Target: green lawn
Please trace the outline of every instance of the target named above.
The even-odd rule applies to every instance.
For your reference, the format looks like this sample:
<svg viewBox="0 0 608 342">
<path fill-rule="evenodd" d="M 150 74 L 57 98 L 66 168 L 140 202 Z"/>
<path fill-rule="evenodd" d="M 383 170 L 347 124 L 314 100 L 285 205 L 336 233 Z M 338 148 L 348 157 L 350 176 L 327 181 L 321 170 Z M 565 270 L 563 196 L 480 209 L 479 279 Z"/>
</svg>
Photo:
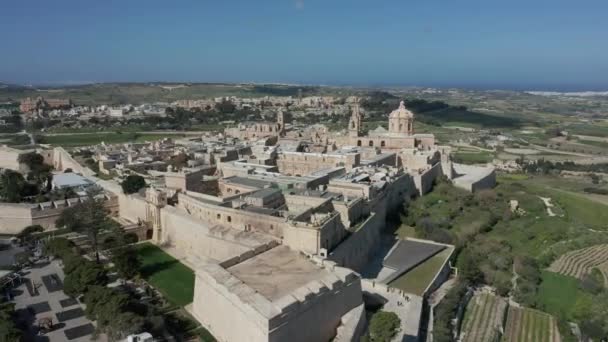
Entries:
<svg viewBox="0 0 608 342">
<path fill-rule="evenodd" d="M 442 251 L 393 281 L 388 285 L 402 290 L 405 292 L 421 296 L 439 271 L 445 260 L 449 257 L 453 250 L 452 248 L 447 248 Z"/>
<path fill-rule="evenodd" d="M 579 282 L 576 278 L 548 271 L 542 271 L 542 281 L 538 293 L 538 301 L 544 311 L 554 314 L 562 314 L 566 315 L 572 311 L 579 297 L 584 295 L 579 289 Z"/>
<path fill-rule="evenodd" d="M 149 243 L 144 243 L 137 246 L 138 253 L 142 259 L 142 266 L 140 270 L 142 277 L 163 294 L 167 300 L 176 305 L 183 306 L 193 301 L 194 283 L 194 272 L 174 258 L 163 251 L 159 248 Z"/>
</svg>

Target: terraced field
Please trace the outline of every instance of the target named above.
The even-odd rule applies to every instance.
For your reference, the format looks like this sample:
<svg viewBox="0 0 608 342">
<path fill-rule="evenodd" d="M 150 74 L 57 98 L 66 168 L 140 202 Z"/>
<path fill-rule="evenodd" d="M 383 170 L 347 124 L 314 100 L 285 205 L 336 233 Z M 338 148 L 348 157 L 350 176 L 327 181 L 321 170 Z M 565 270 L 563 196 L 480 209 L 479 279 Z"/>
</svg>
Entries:
<svg viewBox="0 0 608 342">
<path fill-rule="evenodd" d="M 536 310 L 525 308 L 521 308 L 510 306 L 508 312 L 505 333 L 502 340 L 504 342 L 561 342 L 561 338 L 558 329 L 555 318 L 548 314 Z"/>
<path fill-rule="evenodd" d="M 507 306 L 507 302 L 502 298 L 489 293 L 479 293 L 474 295 L 467 306 L 465 316 L 462 327 L 461 342 L 492 341 L 497 341 L 502 330 L 503 321 Z"/>
<path fill-rule="evenodd" d="M 608 244 L 602 244 L 569 252 L 561 256 L 555 261 L 551 265 L 548 270 L 581 279 L 595 267 L 601 270 L 606 280 L 608 277 Z"/>
</svg>

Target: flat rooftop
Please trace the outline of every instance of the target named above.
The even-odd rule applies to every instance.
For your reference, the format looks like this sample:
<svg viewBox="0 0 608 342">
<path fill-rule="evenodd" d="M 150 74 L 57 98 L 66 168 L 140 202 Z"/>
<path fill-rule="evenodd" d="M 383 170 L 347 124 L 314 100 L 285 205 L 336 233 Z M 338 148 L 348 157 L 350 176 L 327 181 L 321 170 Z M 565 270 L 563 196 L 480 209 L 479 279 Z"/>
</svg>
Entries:
<svg viewBox="0 0 608 342">
<path fill-rule="evenodd" d="M 410 269 L 431 257 L 446 248 L 446 246 L 442 245 L 411 240 L 399 240 L 386 257 L 383 262 L 384 266 L 397 270 L 401 270 L 404 272 Z"/>
<path fill-rule="evenodd" d="M 285 246 L 278 246 L 238 264 L 228 268 L 227 271 L 253 289 L 272 302 L 277 300 L 312 281 L 319 280 L 327 277 L 330 273 L 324 269 L 316 265 L 299 253 L 292 250 Z"/>
<path fill-rule="evenodd" d="M 72 187 L 87 186 L 93 184 L 93 182 L 86 178 L 77 174 L 73 173 L 58 173 L 53 175 L 52 181 L 56 187 L 63 188 L 68 187 Z"/>
</svg>

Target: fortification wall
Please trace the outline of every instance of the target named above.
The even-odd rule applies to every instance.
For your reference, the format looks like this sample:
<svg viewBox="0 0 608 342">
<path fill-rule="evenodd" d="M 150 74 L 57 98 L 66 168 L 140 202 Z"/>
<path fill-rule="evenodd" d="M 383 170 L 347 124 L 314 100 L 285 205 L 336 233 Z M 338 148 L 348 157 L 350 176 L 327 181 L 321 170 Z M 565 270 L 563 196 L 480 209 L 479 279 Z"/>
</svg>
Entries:
<svg viewBox="0 0 608 342">
<path fill-rule="evenodd" d="M 246 233 L 242 232 L 236 234 L 232 229 L 219 226 L 211 226 L 204 224 L 178 209 L 168 206 L 161 209 L 162 235 L 162 239 L 161 244 L 168 244 L 175 248 L 185 255 L 193 255 L 204 260 L 209 259 L 213 259 L 219 263 L 244 254 L 254 250 L 268 248 L 267 245 L 272 244 L 273 240 L 255 233 L 251 232 Z"/>
<path fill-rule="evenodd" d="M 323 341 L 330 341 L 337 333 L 337 328 L 341 323 L 341 319 L 346 313 L 362 304 L 362 296 L 361 283 L 359 277 L 356 280 L 346 281 L 343 286 L 328 287 L 328 291 L 321 291 L 312 295 L 310 299 L 300 305 L 296 310 L 289 313 L 289 318 L 285 322 L 275 329 L 271 331 L 268 341 L 275 342 L 289 341 L 294 342 Z"/>
<path fill-rule="evenodd" d="M 453 166 L 455 176 L 452 180 L 455 186 L 471 192 L 482 191 L 480 190 L 491 189 L 496 186 L 496 180 L 495 169 L 492 167 L 484 167 L 469 165 L 458 164 L 454 163 Z"/>
<path fill-rule="evenodd" d="M 195 292 L 192 313 L 219 341 L 269 341 L 273 342 L 288 341 L 296 342 L 321 341 L 329 341 L 334 337 L 344 315 L 362 304 L 361 280 L 349 271 L 336 268 L 336 272 L 321 281 L 308 284 L 275 302 L 270 301 L 217 265 L 205 265 L 196 271 Z"/>
<path fill-rule="evenodd" d="M 12 235 L 17 234 L 23 230 L 26 226 L 32 225 L 31 205 L 25 204 L 0 203 L 0 234 L 7 234 Z"/>
<path fill-rule="evenodd" d="M 328 259 L 332 260 L 342 267 L 346 267 L 354 270 L 360 272 L 367 263 L 380 242 L 381 233 L 384 227 L 384 216 L 371 213 L 368 219 L 361 223 L 360 227 L 343 241 L 329 254 Z"/>
<path fill-rule="evenodd" d="M 81 165 L 75 160 L 71 156 L 67 151 L 61 147 L 55 147 L 52 152 L 52 158 L 53 162 L 52 164 L 55 169 L 59 171 L 64 171 L 69 168 L 73 170 L 73 172 L 81 174 L 88 177 L 96 175 L 94 174 L 96 173 L 89 168 Z"/>
<path fill-rule="evenodd" d="M 338 327 L 336 336 L 333 340 L 333 342 L 346 342 L 359 341 L 365 330 L 367 322 L 366 315 L 365 305 L 361 303 L 361 305 L 353 309 L 346 314 L 341 318 L 341 325 Z"/>
<path fill-rule="evenodd" d="M 18 156 L 28 151 L 19 150 L 7 147 L 0 146 L 0 168 L 9 169 L 17 171 L 21 170 L 20 169 L 20 165 L 18 161 Z"/>
<path fill-rule="evenodd" d="M 286 218 L 277 217 L 236 209 L 221 206 L 214 204 L 203 202 L 184 194 L 178 194 L 178 206 L 184 209 L 192 216 L 211 224 L 220 224 L 240 230 L 263 232 L 278 237 L 282 237 L 284 228 L 287 224 Z"/>
<path fill-rule="evenodd" d="M 68 203 L 74 204 L 81 200 L 78 197 L 66 200 L 60 200 L 52 202 L 47 202 L 35 204 L 33 203 L 0 203 L 0 234 L 7 234 L 12 235 L 20 233 L 26 227 L 30 225 L 40 225 L 46 230 L 50 230 L 55 228 L 55 222 L 64 210 L 69 207 Z M 105 207 L 114 215 L 118 210 L 118 203 L 115 197 L 106 198 Z"/>
<path fill-rule="evenodd" d="M 437 163 L 427 170 L 424 171 L 420 174 L 413 176 L 415 185 L 419 195 L 423 195 L 427 193 L 431 190 L 436 179 L 442 175 L 441 163 Z"/>
<path fill-rule="evenodd" d="M 137 194 L 126 195 L 122 193 L 117 194 L 119 206 L 119 215 L 120 217 L 136 223 L 142 221 L 147 221 L 146 207 L 146 203 L 145 198 Z"/>
</svg>

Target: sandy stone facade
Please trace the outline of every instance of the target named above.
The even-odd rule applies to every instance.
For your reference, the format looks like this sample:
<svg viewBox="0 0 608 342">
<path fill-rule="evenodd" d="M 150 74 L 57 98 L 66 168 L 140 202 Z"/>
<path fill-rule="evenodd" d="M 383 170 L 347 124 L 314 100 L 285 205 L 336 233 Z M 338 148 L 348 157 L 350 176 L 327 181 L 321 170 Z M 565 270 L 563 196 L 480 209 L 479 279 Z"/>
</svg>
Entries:
<svg viewBox="0 0 608 342">
<path fill-rule="evenodd" d="M 361 274 L 383 243 L 383 233 L 392 214 L 397 213 L 405 200 L 428 193 L 438 178 L 444 176 L 470 191 L 477 191 L 494 185 L 494 170 L 476 170 L 451 164 L 449 147 L 436 146 L 433 134 L 416 134 L 413 129 L 414 115 L 402 104 L 389 115 L 389 129 L 361 134 L 362 116 L 355 100 L 346 135 L 331 136 L 322 126 L 299 131 L 286 130 L 282 113 L 277 113 L 277 123 L 259 123 L 226 130 L 225 136 L 160 143 L 98 148 L 100 160 L 133 163 L 133 156 L 139 156 L 140 166 L 154 163 L 154 157 L 177 155 L 178 151 L 189 156 L 188 165 L 177 171 L 160 171 L 145 167 L 129 170 L 145 175 L 150 186 L 143 192 L 127 195 L 123 193 L 118 182 L 98 179 L 93 171 L 81 165 L 62 148 L 41 152 L 47 162 L 60 171 L 70 168 L 88 178 L 104 189 L 121 220 L 144 226 L 148 238 L 196 271 L 193 303 L 187 307 L 194 317 L 220 341 L 347 341 L 358 341 L 366 325 Z M 0 205 L 0 218 L 14 214 L 16 220 L 35 215 L 36 209 L 5 210 Z M 52 214 L 68 203 L 53 203 L 39 211 Z M 420 303 L 412 328 L 408 330 L 416 336 L 422 308 Z M 107 164 L 108 172 L 117 165 Z M 55 220 L 48 215 L 48 224 Z"/>
</svg>

